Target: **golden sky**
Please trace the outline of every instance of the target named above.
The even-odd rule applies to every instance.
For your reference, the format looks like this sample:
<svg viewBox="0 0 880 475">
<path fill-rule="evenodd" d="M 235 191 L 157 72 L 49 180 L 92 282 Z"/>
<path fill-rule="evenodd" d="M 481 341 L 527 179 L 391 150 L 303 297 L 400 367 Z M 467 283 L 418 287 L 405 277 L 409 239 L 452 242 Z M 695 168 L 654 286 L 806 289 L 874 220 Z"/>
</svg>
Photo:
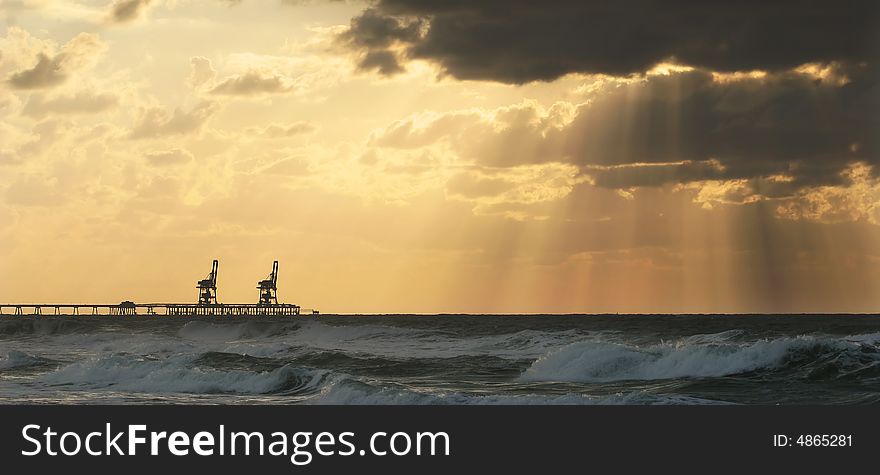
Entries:
<svg viewBox="0 0 880 475">
<path fill-rule="evenodd" d="M 2 0 L 0 12 L 0 302 L 195 302 L 195 284 L 219 258 L 219 301 L 256 302 L 256 283 L 280 260 L 279 299 L 328 312 L 513 312 L 868 312 L 880 309 L 880 183 L 876 169 L 878 84 L 875 60 L 876 9 L 868 11 L 786 13 L 774 27 L 759 20 L 778 13 L 724 10 L 724 18 L 676 1 L 664 20 L 645 10 L 646 20 L 588 2 L 552 2 L 542 11 L 528 2 L 486 3 L 384 1 Z"/>
</svg>

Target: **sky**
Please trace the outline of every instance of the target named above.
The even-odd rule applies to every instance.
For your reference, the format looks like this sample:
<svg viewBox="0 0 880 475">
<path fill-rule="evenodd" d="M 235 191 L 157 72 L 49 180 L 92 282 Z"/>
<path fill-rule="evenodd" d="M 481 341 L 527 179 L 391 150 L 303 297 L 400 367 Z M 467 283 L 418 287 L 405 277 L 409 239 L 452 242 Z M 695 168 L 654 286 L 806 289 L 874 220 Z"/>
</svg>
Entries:
<svg viewBox="0 0 880 475">
<path fill-rule="evenodd" d="M 0 302 L 196 302 L 196 284 L 219 258 L 218 298 L 226 303 L 257 302 L 256 283 L 280 260 L 278 300 L 332 313 L 599 313 L 875 312 L 880 310 L 880 72 L 880 8 L 875 1 L 702 1 L 352 0 L 1 0 L 0 5 Z"/>
</svg>

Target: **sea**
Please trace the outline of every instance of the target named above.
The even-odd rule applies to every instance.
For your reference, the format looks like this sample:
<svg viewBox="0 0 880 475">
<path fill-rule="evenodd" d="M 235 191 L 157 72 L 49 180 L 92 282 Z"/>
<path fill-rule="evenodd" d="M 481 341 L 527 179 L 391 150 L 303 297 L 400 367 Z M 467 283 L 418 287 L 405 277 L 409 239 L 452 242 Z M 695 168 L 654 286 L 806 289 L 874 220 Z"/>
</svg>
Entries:
<svg viewBox="0 0 880 475">
<path fill-rule="evenodd" d="M 395 405 L 436 404 L 602 404 L 607 405 L 706 404 L 788 405 L 797 404 L 880 404 L 880 315 L 381 315 L 311 316 L 292 317 L 0 316 L 0 403 L 9 404 L 369 404 Z"/>
</svg>

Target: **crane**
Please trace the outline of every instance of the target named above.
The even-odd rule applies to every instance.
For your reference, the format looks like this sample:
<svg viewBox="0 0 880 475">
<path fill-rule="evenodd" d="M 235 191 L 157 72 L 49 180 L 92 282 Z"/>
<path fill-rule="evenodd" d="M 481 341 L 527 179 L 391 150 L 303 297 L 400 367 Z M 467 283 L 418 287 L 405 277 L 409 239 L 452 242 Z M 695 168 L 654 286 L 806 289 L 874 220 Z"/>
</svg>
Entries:
<svg viewBox="0 0 880 475">
<path fill-rule="evenodd" d="M 198 305 L 206 305 L 217 304 L 217 286 L 218 260 L 214 258 L 212 265 L 212 270 L 205 279 L 198 281 L 197 286 L 199 290 L 199 296 Z"/>
<path fill-rule="evenodd" d="M 272 270 L 267 279 L 259 281 L 257 287 L 260 291 L 258 305 L 267 305 L 278 304 L 277 297 L 278 260 L 273 262 Z"/>
</svg>

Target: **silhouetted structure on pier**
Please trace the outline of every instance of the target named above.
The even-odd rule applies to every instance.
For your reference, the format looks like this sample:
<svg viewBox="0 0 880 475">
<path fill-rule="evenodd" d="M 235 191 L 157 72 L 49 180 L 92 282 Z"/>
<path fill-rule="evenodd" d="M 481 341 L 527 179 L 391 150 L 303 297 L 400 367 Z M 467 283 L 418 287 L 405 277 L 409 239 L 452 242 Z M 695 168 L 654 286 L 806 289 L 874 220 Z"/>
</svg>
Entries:
<svg viewBox="0 0 880 475">
<path fill-rule="evenodd" d="M 273 262 L 272 270 L 267 279 L 260 281 L 257 288 L 260 290 L 258 305 L 267 305 L 278 304 L 277 299 L 277 288 L 278 266 L 278 262 L 277 260 Z"/>
<path fill-rule="evenodd" d="M 217 304 L 217 284 L 218 260 L 214 258 L 212 265 L 212 270 L 205 279 L 198 281 L 197 286 L 199 290 L 199 294 L 198 305 L 206 305 Z"/>
</svg>

